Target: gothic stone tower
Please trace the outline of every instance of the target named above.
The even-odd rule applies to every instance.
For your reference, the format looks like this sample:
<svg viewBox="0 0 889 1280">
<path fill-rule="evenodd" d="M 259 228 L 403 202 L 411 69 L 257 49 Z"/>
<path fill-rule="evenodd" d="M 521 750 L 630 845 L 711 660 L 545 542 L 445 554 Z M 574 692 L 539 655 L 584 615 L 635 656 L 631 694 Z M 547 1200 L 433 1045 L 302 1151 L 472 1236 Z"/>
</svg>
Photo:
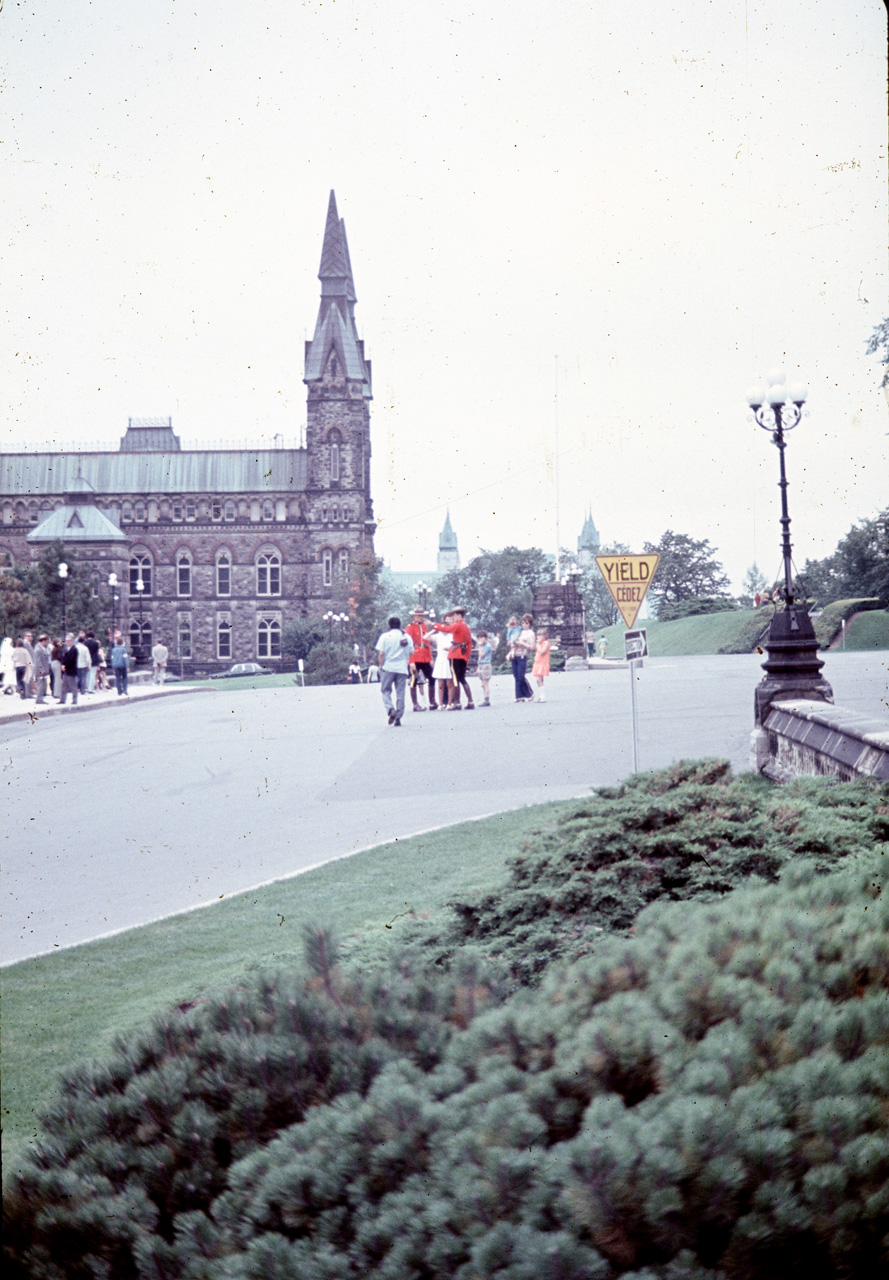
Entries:
<svg viewBox="0 0 889 1280">
<path fill-rule="evenodd" d="M 460 560 L 457 539 L 450 521 L 449 509 L 446 514 L 446 520 L 439 537 L 439 547 L 437 559 L 437 570 L 439 574 L 443 574 L 460 569 Z"/>
<path fill-rule="evenodd" d="M 358 560 L 373 561 L 374 522 L 370 486 L 370 434 L 371 362 L 365 359 L 363 340 L 358 337 L 354 314 L 356 296 L 343 219 L 338 218 L 335 196 L 331 190 L 319 272 L 321 299 L 313 339 L 306 343 L 304 381 L 307 387 L 307 471 L 304 507 L 312 551 L 306 581 L 308 613 L 315 613 L 345 588 Z"/>
</svg>

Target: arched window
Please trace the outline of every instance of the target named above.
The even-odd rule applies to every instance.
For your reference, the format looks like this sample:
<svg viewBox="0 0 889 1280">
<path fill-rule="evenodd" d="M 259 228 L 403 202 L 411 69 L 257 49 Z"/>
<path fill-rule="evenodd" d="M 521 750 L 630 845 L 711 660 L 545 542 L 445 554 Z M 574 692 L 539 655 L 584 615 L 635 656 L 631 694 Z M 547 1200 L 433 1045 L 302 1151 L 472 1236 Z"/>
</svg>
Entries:
<svg viewBox="0 0 889 1280">
<path fill-rule="evenodd" d="M 136 659 L 144 659 L 149 655 L 152 645 L 152 634 L 151 623 L 149 619 L 143 618 L 142 622 L 136 617 L 130 621 L 129 636 L 130 647 Z"/>
<path fill-rule="evenodd" d="M 137 583 L 141 580 L 143 585 L 141 595 L 146 596 L 152 595 L 152 562 L 150 556 L 143 552 L 136 552 L 131 555 L 129 563 L 129 589 L 132 597 L 137 597 L 140 593 Z"/>
<path fill-rule="evenodd" d="M 338 442 L 334 441 L 331 445 L 330 470 L 331 480 L 335 482 L 340 480 L 340 447 Z"/>
<path fill-rule="evenodd" d="M 344 577 L 349 573 L 349 551 L 344 548 L 339 550 L 337 569 L 339 574 Z"/>
<path fill-rule="evenodd" d="M 277 596 L 281 594 L 281 562 L 280 555 L 276 552 L 262 552 L 257 558 L 257 594 L 261 596 Z"/>
<path fill-rule="evenodd" d="M 192 560 L 189 551 L 184 550 L 179 552 L 177 559 L 177 594 L 181 597 L 187 597 L 191 595 L 192 583 Z"/>
<path fill-rule="evenodd" d="M 333 559 L 333 554 L 331 550 L 325 549 L 322 553 L 323 586 L 330 586 L 332 583 Z"/>
<path fill-rule="evenodd" d="M 332 521 L 336 523 L 339 521 L 339 507 L 335 504 L 332 509 Z"/>
<path fill-rule="evenodd" d="M 126 500 L 122 505 L 121 518 L 123 522 L 131 522 L 133 518 L 133 513 L 132 504 Z"/>
<path fill-rule="evenodd" d="M 274 521 L 274 507 L 273 502 L 269 499 L 263 500 L 262 513 L 262 517 L 263 521 Z"/>
<path fill-rule="evenodd" d="M 146 519 L 146 508 L 144 502 L 136 502 L 135 507 L 135 521 L 138 523 L 144 523 Z"/>
<path fill-rule="evenodd" d="M 321 509 L 321 521 L 326 523 L 328 519 L 328 509 L 325 504 Z"/>
<path fill-rule="evenodd" d="M 213 499 L 211 505 L 211 517 L 213 521 L 221 521 L 222 519 L 223 511 L 222 502 L 218 499 Z"/>
<path fill-rule="evenodd" d="M 232 655 L 232 626 L 230 616 L 226 615 L 220 615 L 217 620 L 217 656 L 221 659 L 230 659 Z"/>
<path fill-rule="evenodd" d="M 235 519 L 235 505 L 233 500 L 227 500 L 225 504 L 225 520 L 232 523 Z"/>
<path fill-rule="evenodd" d="M 231 595 L 231 556 L 227 549 L 221 549 L 216 556 L 216 595 L 222 597 L 227 597 Z"/>
<path fill-rule="evenodd" d="M 187 500 L 185 506 L 185 520 L 191 522 L 196 520 L 196 503 L 192 500 Z"/>
<path fill-rule="evenodd" d="M 172 517 L 175 522 L 181 522 L 183 519 L 183 505 L 181 500 L 174 500 L 172 507 Z"/>
<path fill-rule="evenodd" d="M 280 658 L 280 640 L 281 628 L 280 619 L 276 616 L 263 616 L 258 619 L 257 628 L 257 657 L 262 658 Z"/>
<path fill-rule="evenodd" d="M 30 524 L 37 524 L 39 519 L 39 505 L 35 500 L 28 503 L 28 520 Z"/>
<path fill-rule="evenodd" d="M 187 612 L 179 612 L 177 616 L 177 656 L 182 659 L 191 659 L 192 655 L 191 622 L 191 614 Z"/>
</svg>

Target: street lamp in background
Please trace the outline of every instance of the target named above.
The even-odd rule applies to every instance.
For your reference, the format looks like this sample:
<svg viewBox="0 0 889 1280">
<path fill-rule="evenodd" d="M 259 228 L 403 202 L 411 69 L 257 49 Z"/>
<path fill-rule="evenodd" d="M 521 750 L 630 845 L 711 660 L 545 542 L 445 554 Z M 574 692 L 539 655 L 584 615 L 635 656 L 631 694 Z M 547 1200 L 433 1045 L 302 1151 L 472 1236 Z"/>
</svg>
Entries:
<svg viewBox="0 0 889 1280">
<path fill-rule="evenodd" d="M 114 646 L 116 635 L 116 604 L 119 597 L 117 592 L 118 580 L 116 573 L 111 572 L 108 577 L 108 584 L 111 596 L 111 632 L 110 636 L 111 646 Z"/>
<path fill-rule="evenodd" d="M 344 651 L 345 639 L 345 628 L 349 621 L 349 615 L 345 613 L 336 614 L 336 619 L 339 624 L 340 632 L 340 643 L 341 651 Z"/>
<path fill-rule="evenodd" d="M 145 585 L 140 572 L 135 585 L 139 603 L 139 650 L 136 656 L 140 662 L 144 657 L 143 639 L 143 600 Z"/>
<path fill-rule="evenodd" d="M 68 566 L 66 562 L 60 562 L 58 566 L 58 575 L 61 581 L 62 591 L 62 604 L 61 627 L 63 637 L 66 632 L 66 583 L 68 576 Z"/>
<path fill-rule="evenodd" d="M 332 630 L 333 622 L 337 615 L 336 615 L 331 611 L 329 610 L 322 615 L 322 620 L 326 621 L 328 626 L 328 639 L 329 643 L 332 643 Z"/>
<path fill-rule="evenodd" d="M 430 587 L 422 581 L 419 581 L 413 585 L 413 591 L 417 593 L 418 605 L 425 613 L 426 610 Z"/>
<path fill-rule="evenodd" d="M 781 544 L 784 579 L 784 608 L 773 615 L 764 644 L 769 656 L 763 668 L 767 674 L 755 691 L 755 723 L 762 726 L 774 700 L 807 699 L 825 702 L 833 702 L 832 686 L 819 674 L 824 664 L 817 656 L 818 644 L 805 602 L 797 602 L 794 597 L 792 554 L 785 460 L 786 434 L 801 422 L 808 391 L 804 383 L 785 384 L 784 369 L 777 368 L 768 373 L 767 386 L 755 385 L 746 395 L 757 424 L 770 434 L 779 451 L 779 486 L 781 490 Z"/>
</svg>

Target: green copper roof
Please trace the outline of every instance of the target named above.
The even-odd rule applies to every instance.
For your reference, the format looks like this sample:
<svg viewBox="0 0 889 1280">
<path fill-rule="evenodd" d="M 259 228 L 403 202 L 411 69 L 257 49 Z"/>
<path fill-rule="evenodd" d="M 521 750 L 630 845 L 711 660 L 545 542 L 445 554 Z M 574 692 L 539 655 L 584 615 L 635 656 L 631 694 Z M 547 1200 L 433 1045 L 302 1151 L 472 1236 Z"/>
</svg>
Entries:
<svg viewBox="0 0 889 1280">
<path fill-rule="evenodd" d="M 85 487 L 99 494 L 227 493 L 258 492 L 299 492 L 307 487 L 306 451 L 302 449 L 271 450 L 187 450 L 169 453 L 148 452 L 24 453 L 0 454 L 0 496 L 67 495 Z"/>
<path fill-rule="evenodd" d="M 127 537 L 120 529 L 92 504 L 66 505 L 56 509 L 26 535 L 29 543 L 58 540 L 65 542 L 127 542 Z"/>
</svg>

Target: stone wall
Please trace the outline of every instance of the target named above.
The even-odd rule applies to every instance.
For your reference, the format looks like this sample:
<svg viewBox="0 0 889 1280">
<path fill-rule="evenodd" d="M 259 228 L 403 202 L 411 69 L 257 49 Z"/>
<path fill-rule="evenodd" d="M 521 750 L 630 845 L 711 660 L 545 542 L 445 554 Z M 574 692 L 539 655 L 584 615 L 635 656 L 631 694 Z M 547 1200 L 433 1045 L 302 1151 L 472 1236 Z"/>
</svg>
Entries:
<svg viewBox="0 0 889 1280">
<path fill-rule="evenodd" d="M 797 776 L 827 776 L 842 780 L 864 777 L 889 780 L 889 720 L 872 718 L 821 701 L 790 700 L 773 702 L 762 727 L 754 732 L 753 744 L 754 766 L 775 781 L 783 782 Z"/>
</svg>

